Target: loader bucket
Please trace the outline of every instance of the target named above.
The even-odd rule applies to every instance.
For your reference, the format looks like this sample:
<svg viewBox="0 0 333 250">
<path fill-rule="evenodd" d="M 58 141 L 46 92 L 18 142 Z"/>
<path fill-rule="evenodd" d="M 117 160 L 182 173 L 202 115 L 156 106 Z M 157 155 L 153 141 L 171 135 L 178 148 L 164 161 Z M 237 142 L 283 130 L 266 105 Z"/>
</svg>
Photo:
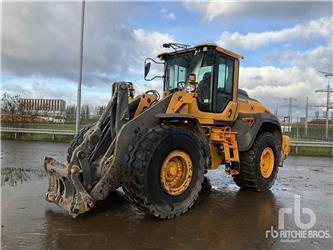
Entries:
<svg viewBox="0 0 333 250">
<path fill-rule="evenodd" d="M 83 213 L 91 209 L 94 205 L 93 199 L 87 192 L 83 186 L 80 180 L 80 174 L 82 171 L 78 166 L 74 165 L 65 165 L 59 162 L 54 159 L 49 157 L 45 157 L 44 163 L 44 167 L 48 175 L 48 190 L 45 195 L 45 199 L 50 202 L 52 202 L 62 207 L 67 210 L 70 215 L 74 218 L 80 213 Z"/>
</svg>

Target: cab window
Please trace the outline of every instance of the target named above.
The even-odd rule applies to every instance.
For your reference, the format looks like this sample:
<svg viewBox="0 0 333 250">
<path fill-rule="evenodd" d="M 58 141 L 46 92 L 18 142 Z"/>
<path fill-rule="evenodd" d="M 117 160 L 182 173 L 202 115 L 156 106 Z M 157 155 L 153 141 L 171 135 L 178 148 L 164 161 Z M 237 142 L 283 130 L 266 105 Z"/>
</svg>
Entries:
<svg viewBox="0 0 333 250">
<path fill-rule="evenodd" d="M 205 55 L 205 57 L 202 63 L 201 67 L 198 68 L 196 73 L 197 77 L 198 86 L 197 89 L 198 96 L 197 97 L 197 102 L 199 110 L 208 112 L 212 112 L 213 108 L 212 96 L 213 90 L 213 82 L 214 78 L 213 75 L 214 69 L 213 71 L 214 65 L 214 57 L 210 55 Z"/>
<path fill-rule="evenodd" d="M 215 112 L 222 112 L 226 106 L 228 102 L 232 99 L 233 79 L 234 71 L 234 63 L 232 59 L 227 58 L 223 56 L 220 56 L 218 63 L 217 81 L 216 98 L 216 105 Z"/>
</svg>

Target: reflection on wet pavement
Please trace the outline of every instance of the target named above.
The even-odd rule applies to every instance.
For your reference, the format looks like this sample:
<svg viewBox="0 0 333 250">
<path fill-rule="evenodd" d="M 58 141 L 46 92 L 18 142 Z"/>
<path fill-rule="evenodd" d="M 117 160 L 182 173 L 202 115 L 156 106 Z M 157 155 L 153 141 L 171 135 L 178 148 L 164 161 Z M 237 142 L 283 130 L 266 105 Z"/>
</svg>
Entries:
<svg viewBox="0 0 333 250">
<path fill-rule="evenodd" d="M 301 196 L 305 205 L 315 210 L 318 220 L 316 226 L 332 230 L 332 205 L 326 195 L 332 196 L 332 160 L 327 158 L 316 158 L 316 166 L 308 162 L 312 158 L 300 157 L 290 157 L 285 168 L 281 169 L 278 180 L 272 191 L 262 193 L 249 191 L 239 190 L 230 177 L 224 174 L 223 168 L 208 173 L 213 189 L 203 191 L 194 207 L 187 214 L 172 220 L 160 220 L 138 211 L 126 201 L 121 189 L 111 194 L 108 199 L 97 204 L 94 210 L 75 219 L 71 218 L 60 208 L 45 201 L 43 195 L 47 187 L 47 179 L 42 166 L 43 155 L 52 152 L 59 159 L 65 158 L 66 144 L 43 144 L 37 143 L 4 141 L 3 145 L 2 186 L 2 249 L 53 248 L 57 249 L 90 248 L 147 248 L 152 249 L 197 248 L 239 248 L 331 248 L 332 240 L 311 241 L 306 239 L 296 243 L 285 243 L 265 238 L 265 231 L 269 230 L 271 226 L 277 227 L 278 210 L 282 207 L 292 207 L 295 192 Z M 289 228 L 295 228 L 293 220 L 286 220 Z M 32 154 L 37 148 L 38 154 Z"/>
<path fill-rule="evenodd" d="M 3 186 L 7 185 L 15 187 L 16 186 L 20 183 L 21 184 L 24 182 L 28 181 L 32 178 L 29 176 L 33 175 L 36 176 L 41 180 L 45 177 L 47 176 L 44 170 L 33 169 L 13 168 L 6 167 L 1 169 L 1 186 Z"/>
</svg>

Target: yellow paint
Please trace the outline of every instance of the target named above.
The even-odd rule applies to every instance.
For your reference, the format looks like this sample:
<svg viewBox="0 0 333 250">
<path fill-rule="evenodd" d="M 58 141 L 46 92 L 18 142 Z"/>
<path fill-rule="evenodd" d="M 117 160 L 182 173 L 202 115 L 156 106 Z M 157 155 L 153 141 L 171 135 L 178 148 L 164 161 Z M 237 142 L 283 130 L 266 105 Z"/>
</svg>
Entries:
<svg viewBox="0 0 333 250">
<path fill-rule="evenodd" d="M 269 110 L 260 103 L 254 100 L 249 99 L 247 102 L 239 101 L 237 109 L 237 113 L 261 113 L 265 112 L 267 113 L 271 113 Z"/>
<path fill-rule="evenodd" d="M 289 136 L 283 135 L 282 136 L 282 151 L 284 159 L 286 159 L 288 156 L 290 152 L 290 140 Z"/>
<path fill-rule="evenodd" d="M 181 91 L 174 93 L 167 109 L 166 113 L 185 113 L 180 111 L 185 105 L 189 105 L 190 104 L 195 100 L 196 94 L 197 93 L 189 93 Z"/>
<path fill-rule="evenodd" d="M 225 127 L 219 128 L 215 127 L 216 128 L 212 127 L 214 128 L 211 128 L 210 139 L 212 146 L 213 144 L 217 148 L 222 145 L 224 153 L 223 160 L 227 162 L 239 162 L 239 154 L 237 142 L 237 133 L 231 131 L 231 128 Z M 221 161 L 217 166 L 216 163 L 221 159 L 215 155 L 212 155 L 212 162 L 214 160 L 214 164 L 212 164 L 212 168 L 214 168 L 218 167 L 221 163 Z M 215 156 L 217 159 L 213 159 Z"/>
<path fill-rule="evenodd" d="M 260 158 L 260 169 L 261 175 L 265 178 L 269 178 L 271 175 L 273 171 L 274 167 L 274 155 L 273 151 L 270 147 L 266 147 L 263 151 Z"/>
<path fill-rule="evenodd" d="M 160 173 L 160 178 L 161 184 L 165 192 L 166 192 L 170 195 L 175 196 L 182 194 L 188 187 L 190 183 L 192 178 L 193 168 L 191 157 L 184 151 L 180 150 L 175 150 L 170 152 L 163 162 Z"/>
<path fill-rule="evenodd" d="M 224 161 L 224 156 L 218 153 L 219 151 L 220 144 L 218 143 L 212 143 L 211 141 L 210 145 L 211 159 L 211 164 L 210 169 L 215 169 L 219 167 Z"/>
<path fill-rule="evenodd" d="M 234 121 L 236 116 L 237 102 L 231 101 L 229 102 L 223 112 L 219 113 L 205 112 L 199 110 L 197 103 L 196 97 L 197 93 L 189 93 L 180 91 L 175 93 L 174 93 L 167 109 L 166 113 L 184 113 L 192 115 L 196 117 L 201 124 L 213 125 L 215 121 Z"/>
<path fill-rule="evenodd" d="M 143 94 L 139 97 L 141 97 L 139 104 L 134 115 L 134 117 L 135 117 L 141 113 L 146 109 L 150 107 L 150 106 L 156 102 L 157 98 L 158 97 L 153 94 Z"/>
<path fill-rule="evenodd" d="M 138 97 L 134 98 L 130 96 L 128 96 L 128 102 L 129 104 L 134 101 L 134 100 Z"/>
</svg>

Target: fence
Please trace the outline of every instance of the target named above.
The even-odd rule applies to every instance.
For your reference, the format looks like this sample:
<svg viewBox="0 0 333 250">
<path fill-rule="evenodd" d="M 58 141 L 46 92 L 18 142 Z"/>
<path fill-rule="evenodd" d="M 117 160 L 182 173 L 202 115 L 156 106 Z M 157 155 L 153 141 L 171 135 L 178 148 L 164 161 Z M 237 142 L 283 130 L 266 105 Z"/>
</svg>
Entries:
<svg viewBox="0 0 333 250">
<path fill-rule="evenodd" d="M 1 129 L 0 127 L 0 132 L 4 132 L 13 133 L 15 134 L 14 138 L 16 139 L 18 134 L 20 133 L 41 134 L 51 134 L 54 141 L 55 134 L 56 135 L 70 135 L 74 136 L 75 132 L 76 131 L 68 130 L 62 130 L 46 129 L 42 129 L 20 128 L 16 128 L 2 127 Z M 302 140 L 297 140 L 293 139 L 292 141 L 291 139 L 291 146 L 296 148 L 295 149 L 297 155 L 299 147 L 303 147 L 322 148 L 329 148 L 331 149 L 331 153 L 333 156 L 333 141 L 324 141 Z"/>
<path fill-rule="evenodd" d="M 331 150 L 331 154 L 333 157 L 333 141 L 298 141 L 292 140 L 291 142 L 291 146 L 294 147 L 295 147 L 295 153 L 298 154 L 298 151 L 300 147 L 304 147 L 319 148 L 330 148 Z"/>
<path fill-rule="evenodd" d="M 1 127 L 0 130 L 0 132 L 14 133 L 14 138 L 16 139 L 18 134 L 24 134 L 22 133 L 31 134 L 48 134 L 52 135 L 52 140 L 56 139 L 55 138 L 55 135 L 70 135 L 74 136 L 75 132 L 76 131 L 68 130 L 63 130 L 45 129 L 40 129 L 22 128 L 15 128 L 5 127 Z"/>
<path fill-rule="evenodd" d="M 282 126 L 287 134 L 293 139 L 298 140 L 304 140 L 302 139 L 311 140 L 321 140 L 326 141 L 325 134 L 326 132 L 325 124 L 313 124 L 309 123 L 307 129 L 306 128 L 304 123 L 295 123 L 291 124 L 291 130 L 288 125 L 284 125 Z M 331 124 L 329 125 L 328 134 L 328 139 L 327 141 L 333 141 L 333 125 Z"/>
</svg>

